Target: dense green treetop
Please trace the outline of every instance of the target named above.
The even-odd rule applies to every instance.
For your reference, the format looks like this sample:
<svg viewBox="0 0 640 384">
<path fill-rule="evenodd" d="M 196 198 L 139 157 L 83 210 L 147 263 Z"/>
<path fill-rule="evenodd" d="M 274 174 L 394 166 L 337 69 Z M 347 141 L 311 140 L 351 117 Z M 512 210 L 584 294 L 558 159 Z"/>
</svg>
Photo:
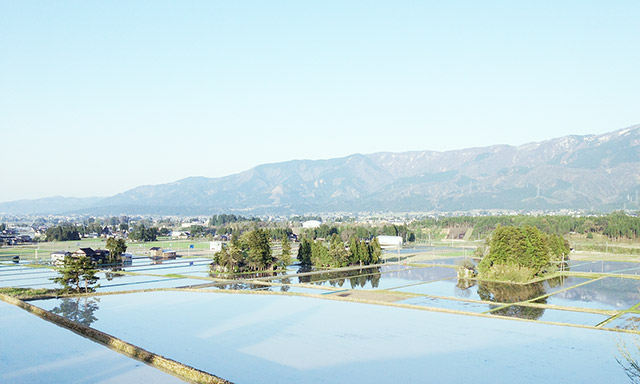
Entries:
<svg viewBox="0 0 640 384">
<path fill-rule="evenodd" d="M 150 241 L 156 241 L 157 239 L 158 232 L 157 228 L 153 227 L 147 227 L 142 223 L 136 225 L 133 230 L 129 234 L 129 239 L 139 241 L 149 242 Z"/>
<path fill-rule="evenodd" d="M 329 242 L 325 242 L 317 240 L 311 240 L 303 238 L 298 255 L 298 260 L 304 265 L 311 265 L 321 267 L 343 267 L 351 265 L 367 265 L 379 263 L 381 254 L 381 248 L 376 238 L 368 242 L 352 236 L 347 243 L 348 247 L 337 234 L 333 234 Z"/>
<path fill-rule="evenodd" d="M 270 242 L 270 233 L 266 230 L 258 229 L 244 233 L 241 237 L 234 236 L 229 246 L 214 254 L 214 264 L 221 272 L 234 272 L 257 271 L 271 270 L 276 263 L 276 259 L 273 257 Z"/>
<path fill-rule="evenodd" d="M 108 237 L 105 248 L 109 250 L 109 258 L 108 263 L 117 263 L 122 262 L 122 254 L 126 253 L 127 247 L 125 240 L 121 238 L 116 239 L 115 237 Z"/>
<path fill-rule="evenodd" d="M 488 253 L 484 254 L 478 268 L 481 276 L 486 276 L 497 269 L 507 266 L 527 269 L 533 275 L 538 275 L 549 269 L 552 261 L 564 260 L 568 255 L 570 250 L 567 241 L 558 236 L 545 234 L 535 227 L 531 226 L 518 227 L 510 226 L 498 226 L 488 241 L 489 245 Z"/>
</svg>

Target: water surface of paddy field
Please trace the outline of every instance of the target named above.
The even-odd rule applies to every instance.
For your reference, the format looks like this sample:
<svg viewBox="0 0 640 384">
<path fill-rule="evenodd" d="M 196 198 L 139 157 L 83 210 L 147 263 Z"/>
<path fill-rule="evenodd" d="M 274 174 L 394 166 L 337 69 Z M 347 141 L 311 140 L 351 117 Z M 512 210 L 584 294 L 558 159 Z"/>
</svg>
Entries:
<svg viewBox="0 0 640 384">
<path fill-rule="evenodd" d="M 202 280 L 191 279 L 187 278 L 171 278 L 162 276 L 121 274 L 116 271 L 110 271 L 106 270 L 98 273 L 100 287 L 96 288 L 98 292 L 107 292 L 138 289 L 163 288 L 173 288 L 199 284 L 203 284 Z M 37 288 L 55 289 L 60 288 L 59 284 L 53 282 L 51 279 L 60 276 L 55 270 L 48 268 L 33 268 L 23 265 L 19 265 L 8 267 L 0 267 L 0 287 Z M 129 270 L 126 266 L 123 270 Z"/>
<path fill-rule="evenodd" d="M 640 303 L 640 280 L 630 279 L 615 277 L 604 277 L 582 285 L 573 288 L 553 294 L 541 301 L 547 304 L 560 306 L 584 308 L 608 310 L 626 310 Z"/>
<path fill-rule="evenodd" d="M 301 284 L 305 283 L 322 286 L 353 289 L 387 289 L 429 281 L 452 277 L 456 276 L 456 270 L 452 268 L 434 267 L 410 267 L 399 265 L 388 266 L 357 269 L 353 269 L 345 271 L 330 271 L 317 274 L 301 276 L 297 277 L 297 282 Z M 273 282 L 278 282 L 284 278 L 272 279 Z"/>
<path fill-rule="evenodd" d="M 603 326 L 609 328 L 624 329 L 636 331 L 640 330 L 640 313 L 625 313 L 618 318 Z"/>
<path fill-rule="evenodd" d="M 485 303 L 460 300 L 454 300 L 424 296 L 418 296 L 398 301 L 399 304 L 417 305 L 432 308 L 448 309 L 458 311 L 476 313 L 484 313 L 496 308 L 496 305 Z"/>
<path fill-rule="evenodd" d="M 485 281 L 480 281 L 472 279 L 462 279 L 452 278 L 418 284 L 411 285 L 394 289 L 400 292 L 404 292 L 443 297 L 452 297 L 480 301 L 488 301 L 502 303 L 511 303 L 530 300 L 560 290 L 569 288 L 585 282 L 590 281 L 590 279 L 568 276 L 570 277 L 560 277 L 528 284 L 515 284 L 499 282 Z"/>
<path fill-rule="evenodd" d="M 525 319 L 567 324 L 595 326 L 610 318 L 610 316 L 601 314 L 569 311 L 530 306 L 516 305 L 512 305 L 488 312 L 495 315 Z"/>
<path fill-rule="evenodd" d="M 597 330 L 408 309 L 292 296 L 243 294 L 229 294 L 217 292 L 146 292 L 99 297 L 98 308 L 93 310 L 93 327 L 157 353 L 238 383 L 279 382 L 313 383 L 318 382 L 346 383 L 359 382 L 495 382 L 497 373 L 501 382 L 539 383 L 544 382 L 623 382 L 628 379 L 615 359 L 617 355 L 616 340 L 631 342 L 633 336 Z M 35 305 L 50 310 L 60 306 L 60 299 L 33 301 Z"/>
<path fill-rule="evenodd" d="M 602 261 L 569 261 L 569 267 L 571 272 L 607 273 L 609 274 L 632 275 L 640 275 L 640 263 L 630 262 Z"/>
<path fill-rule="evenodd" d="M 13 305 L 0 301 L 0 382 L 6 383 L 131 383 L 150 382 L 164 384 L 184 382 L 175 377 L 120 354 L 74 333 L 43 320 Z"/>
</svg>

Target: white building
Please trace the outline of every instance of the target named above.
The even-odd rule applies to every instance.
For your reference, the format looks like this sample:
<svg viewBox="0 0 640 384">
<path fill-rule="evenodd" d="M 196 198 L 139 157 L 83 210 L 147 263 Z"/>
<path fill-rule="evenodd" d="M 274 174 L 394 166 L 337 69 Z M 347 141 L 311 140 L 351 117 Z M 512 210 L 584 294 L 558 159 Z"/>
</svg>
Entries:
<svg viewBox="0 0 640 384">
<path fill-rule="evenodd" d="M 380 235 L 382 236 L 377 236 L 378 241 L 381 247 L 401 247 L 403 243 L 403 240 L 401 236 L 390 236 Z"/>
<path fill-rule="evenodd" d="M 306 229 L 318 228 L 321 224 L 321 222 L 316 220 L 310 220 L 302 223 L 302 227 Z"/>
<path fill-rule="evenodd" d="M 51 253 L 51 262 L 55 265 L 59 266 L 64 264 L 64 260 L 65 256 L 70 255 L 71 255 L 71 253 L 67 251 L 57 251 Z"/>
<path fill-rule="evenodd" d="M 210 244 L 210 251 L 217 252 L 222 251 L 223 247 L 223 242 L 221 241 L 211 241 Z"/>
</svg>

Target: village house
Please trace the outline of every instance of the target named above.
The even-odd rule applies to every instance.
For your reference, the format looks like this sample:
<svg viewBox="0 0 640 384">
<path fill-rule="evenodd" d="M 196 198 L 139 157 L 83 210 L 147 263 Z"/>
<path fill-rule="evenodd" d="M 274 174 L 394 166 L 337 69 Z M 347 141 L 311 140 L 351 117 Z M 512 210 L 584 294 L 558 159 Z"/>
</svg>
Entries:
<svg viewBox="0 0 640 384">
<path fill-rule="evenodd" d="M 87 256 L 93 261 L 99 264 L 105 263 L 109 255 L 109 251 L 100 249 L 94 250 L 91 248 L 80 248 L 71 255 L 75 257 Z"/>
<path fill-rule="evenodd" d="M 162 258 L 163 256 L 163 251 L 161 247 L 154 247 L 150 248 L 150 257 L 153 258 Z"/>
<path fill-rule="evenodd" d="M 72 253 L 67 251 L 56 251 L 51 253 L 51 262 L 55 265 L 59 266 L 64 264 L 64 260 L 66 256 L 79 257 L 84 256 L 89 257 L 93 261 L 98 264 L 104 264 L 107 260 L 109 256 L 109 251 L 100 249 L 94 250 L 91 248 L 81 248 L 76 251 Z"/>
<path fill-rule="evenodd" d="M 59 266 L 64 264 L 64 258 L 71 255 L 71 252 L 65 251 L 56 251 L 51 253 L 51 261 L 53 265 Z"/>
</svg>

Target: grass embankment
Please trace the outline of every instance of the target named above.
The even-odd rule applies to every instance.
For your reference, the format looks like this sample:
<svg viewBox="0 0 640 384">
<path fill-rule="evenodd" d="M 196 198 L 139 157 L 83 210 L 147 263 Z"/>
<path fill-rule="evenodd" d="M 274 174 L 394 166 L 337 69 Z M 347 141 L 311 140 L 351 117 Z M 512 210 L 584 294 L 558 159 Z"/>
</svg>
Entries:
<svg viewBox="0 0 640 384">
<path fill-rule="evenodd" d="M 24 288 L 20 288 L 8 287 L 6 288 L 0 288 L 0 294 L 7 295 L 19 299 L 35 299 L 46 298 L 55 296 L 57 291 L 52 289 L 48 289 L 40 288 L 42 289 Z"/>
</svg>

